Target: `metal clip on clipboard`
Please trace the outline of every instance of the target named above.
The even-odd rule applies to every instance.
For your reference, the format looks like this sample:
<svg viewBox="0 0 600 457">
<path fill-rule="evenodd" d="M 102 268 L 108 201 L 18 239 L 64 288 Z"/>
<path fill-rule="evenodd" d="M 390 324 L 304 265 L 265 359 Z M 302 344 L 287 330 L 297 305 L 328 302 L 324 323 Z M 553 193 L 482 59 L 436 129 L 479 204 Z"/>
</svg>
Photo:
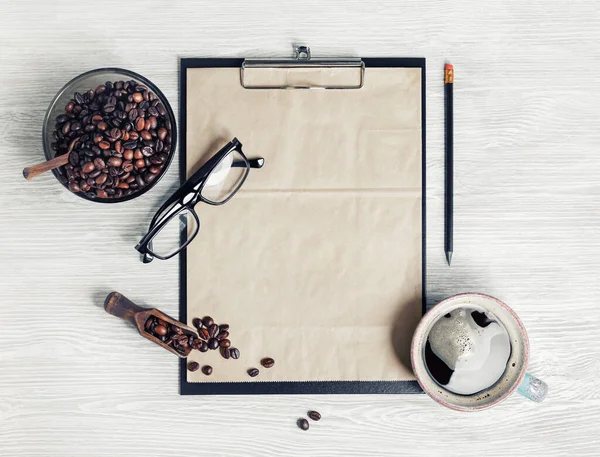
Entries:
<svg viewBox="0 0 600 457">
<path fill-rule="evenodd" d="M 246 89 L 321 89 L 346 90 L 353 90 L 362 88 L 364 84 L 365 74 L 365 65 L 361 58 L 347 58 L 313 59 L 311 56 L 310 48 L 305 46 L 299 46 L 295 48 L 295 58 L 291 59 L 272 58 L 260 59 L 245 59 L 241 66 L 240 78 L 242 87 Z M 303 85 L 253 85 L 247 83 L 246 71 L 252 69 L 267 69 L 269 68 L 286 68 L 290 69 L 299 68 L 357 68 L 360 72 L 360 81 L 355 85 L 346 86 L 344 85 L 315 85 L 311 84 Z"/>
</svg>

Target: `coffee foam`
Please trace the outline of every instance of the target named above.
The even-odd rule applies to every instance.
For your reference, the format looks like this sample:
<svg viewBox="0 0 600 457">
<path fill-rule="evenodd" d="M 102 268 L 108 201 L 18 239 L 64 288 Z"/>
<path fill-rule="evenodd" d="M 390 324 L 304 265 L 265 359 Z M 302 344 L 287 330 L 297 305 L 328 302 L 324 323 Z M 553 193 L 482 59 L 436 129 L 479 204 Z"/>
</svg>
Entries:
<svg viewBox="0 0 600 457">
<path fill-rule="evenodd" d="M 491 312 L 476 306 L 471 305 L 455 309 L 438 320 L 431 328 L 428 338 L 433 353 L 447 365 L 453 372 L 448 383 L 443 387 L 457 394 L 470 395 L 489 387 L 499 380 L 505 370 L 511 351 L 510 341 L 507 331 L 497 318 Z M 478 324 L 473 317 L 473 312 L 477 312 L 485 321 Z"/>
</svg>

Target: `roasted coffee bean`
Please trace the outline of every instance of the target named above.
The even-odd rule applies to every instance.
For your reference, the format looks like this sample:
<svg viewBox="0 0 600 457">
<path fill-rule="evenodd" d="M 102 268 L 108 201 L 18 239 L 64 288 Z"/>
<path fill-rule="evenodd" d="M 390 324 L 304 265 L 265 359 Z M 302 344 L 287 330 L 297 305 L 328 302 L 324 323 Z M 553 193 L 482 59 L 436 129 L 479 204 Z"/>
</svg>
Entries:
<svg viewBox="0 0 600 457">
<path fill-rule="evenodd" d="M 247 372 L 250 377 L 254 377 L 258 376 L 259 372 L 260 371 L 256 368 L 252 368 L 247 371 Z"/>
<path fill-rule="evenodd" d="M 137 146 L 137 141 L 128 141 L 123 144 L 123 147 L 126 149 L 132 149 L 132 150 L 136 148 Z M 130 137 L 131 139 L 131 134 Z"/>
<path fill-rule="evenodd" d="M 130 149 L 126 149 L 123 154 L 123 158 L 128 161 L 130 161 L 133 159 L 134 155 L 134 151 Z"/>
<path fill-rule="evenodd" d="M 229 332 L 225 331 L 220 331 L 217 336 L 216 338 L 219 340 L 222 340 L 228 338 L 229 334 Z"/>
<path fill-rule="evenodd" d="M 208 330 L 205 328 L 200 328 L 199 327 L 198 332 L 199 337 L 206 341 L 207 341 L 211 338 L 210 337 Z"/>
<path fill-rule="evenodd" d="M 166 335 L 167 333 L 167 327 L 164 325 L 158 324 L 154 329 L 154 333 L 158 335 Z"/>
<path fill-rule="evenodd" d="M 208 328 L 210 325 L 214 324 L 214 322 L 213 318 L 209 316 L 204 316 L 202 320 L 203 325 Z"/>
<path fill-rule="evenodd" d="M 238 359 L 240 356 L 240 351 L 236 348 L 230 348 L 230 352 L 231 358 L 236 359 Z"/>
<path fill-rule="evenodd" d="M 94 171 L 95 167 L 93 162 L 87 162 L 82 166 L 82 170 L 86 173 L 90 173 L 90 172 Z M 70 154 L 74 154 L 73 152 Z"/>
<path fill-rule="evenodd" d="M 318 421 L 321 419 L 321 415 L 319 412 L 312 410 L 307 413 L 308 417 L 314 421 Z"/>
<path fill-rule="evenodd" d="M 108 177 L 109 176 L 103 173 L 96 178 L 96 184 L 100 185 L 99 186 L 105 183 Z M 97 173 L 100 173 L 100 170 L 96 170 Z"/>
<path fill-rule="evenodd" d="M 141 136 L 143 140 L 151 140 L 152 138 L 152 136 L 148 130 L 142 130 L 140 133 Z"/>
<path fill-rule="evenodd" d="M 62 129 L 62 133 L 65 135 L 69 133 L 71 125 L 70 122 L 66 122 L 63 126 Z"/>
<path fill-rule="evenodd" d="M 200 349 L 199 347 L 200 352 L 207 352 L 209 350 L 208 345 L 207 343 L 203 341 L 201 344 Z"/>
<path fill-rule="evenodd" d="M 145 125 L 145 119 L 142 117 L 138 117 L 136 121 L 135 126 L 136 131 L 140 132 L 144 129 Z"/>
<path fill-rule="evenodd" d="M 145 157 L 149 157 L 153 155 L 154 153 L 154 151 L 152 147 L 146 146 L 141 149 L 142 153 Z"/>
<path fill-rule="evenodd" d="M 137 184 L 140 188 L 145 186 L 145 183 L 142 176 L 138 174 L 135 178 Z"/>
<path fill-rule="evenodd" d="M 220 352 L 223 358 L 228 359 L 229 359 L 231 355 L 230 353 L 230 349 L 225 347 L 222 347 L 220 350 Z"/>
<path fill-rule="evenodd" d="M 211 366 L 207 365 L 206 365 L 202 367 L 202 372 L 206 375 L 208 376 L 212 374 L 213 370 Z"/>
<path fill-rule="evenodd" d="M 309 423 L 305 418 L 301 418 L 297 420 L 297 426 L 301 429 L 305 431 L 309 429 Z"/>
<path fill-rule="evenodd" d="M 123 162 L 120 158 L 115 157 L 111 157 L 108 161 L 109 165 L 110 165 L 114 167 L 120 167 Z"/>
<path fill-rule="evenodd" d="M 95 170 L 90 173 L 89 173 L 88 177 L 91 178 L 97 178 L 102 173 L 101 170 Z"/>
<path fill-rule="evenodd" d="M 194 361 L 188 363 L 187 368 L 190 372 L 194 372 L 198 370 L 200 367 L 199 363 Z"/>
<path fill-rule="evenodd" d="M 211 338 L 208 343 L 208 345 L 209 349 L 214 350 L 216 350 L 219 346 L 219 342 L 217 339 L 213 338 Z"/>
<path fill-rule="evenodd" d="M 202 322 L 200 318 L 196 317 L 197 318 L 193 318 L 192 323 L 193 326 L 198 329 L 201 328 L 202 328 Z"/>
<path fill-rule="evenodd" d="M 211 338 L 215 338 L 217 335 L 219 331 L 219 326 L 213 323 L 208 326 L 208 332 Z"/>
<path fill-rule="evenodd" d="M 72 112 L 75 105 L 76 104 L 72 101 L 71 101 L 65 106 L 65 110 L 67 113 L 71 113 Z"/>
<path fill-rule="evenodd" d="M 144 329 L 147 331 L 149 331 L 151 326 L 153 322 L 153 318 L 151 317 L 149 317 L 146 321 L 144 325 Z"/>
<path fill-rule="evenodd" d="M 106 167 L 106 165 L 103 159 L 101 158 L 96 158 L 93 163 L 96 169 L 100 170 Z"/>
<path fill-rule="evenodd" d="M 77 182 L 74 181 L 69 184 L 69 190 L 72 192 L 77 193 L 75 192 L 80 192 L 80 187 Z"/>
<path fill-rule="evenodd" d="M 75 132 L 80 130 L 81 128 L 81 124 L 78 122 L 72 122 L 71 125 L 71 130 Z"/>
<path fill-rule="evenodd" d="M 108 195 L 106 191 L 101 189 L 97 189 L 99 190 L 96 190 L 96 195 L 101 198 L 108 198 Z"/>
<path fill-rule="evenodd" d="M 165 116 L 166 115 L 166 111 L 164 107 L 161 103 L 158 103 L 156 106 L 156 108 L 161 116 Z"/>
<path fill-rule="evenodd" d="M 231 343 L 230 340 L 226 339 L 224 339 L 219 342 L 219 346 L 223 348 L 227 348 L 230 347 Z"/>
<path fill-rule="evenodd" d="M 164 141 L 166 137 L 168 132 L 167 131 L 165 128 L 160 128 L 158 131 L 158 138 L 162 141 Z"/>
<path fill-rule="evenodd" d="M 122 165 L 122 169 L 127 173 L 133 171 L 134 167 L 132 163 L 129 161 L 124 161 Z"/>
<path fill-rule="evenodd" d="M 140 92 L 136 92 L 132 95 L 133 101 L 135 101 L 137 103 L 141 102 L 143 99 L 143 97 L 141 93 Z"/>
<path fill-rule="evenodd" d="M 98 130 L 105 131 L 108 129 L 108 125 L 107 123 L 102 121 L 103 122 L 98 123 L 97 128 Z"/>
<path fill-rule="evenodd" d="M 266 368 L 270 368 L 274 366 L 275 362 L 273 358 L 268 357 L 261 359 L 261 365 Z"/>
<path fill-rule="evenodd" d="M 74 151 L 72 151 L 69 156 L 69 162 L 74 166 L 76 166 L 79 162 L 80 158 L 78 154 Z"/>
<path fill-rule="evenodd" d="M 100 141 L 98 144 L 98 145 L 101 149 L 106 150 L 110 148 L 110 143 L 106 141 Z"/>
<path fill-rule="evenodd" d="M 145 168 L 145 161 L 142 159 L 137 159 L 134 164 L 135 168 L 140 169 Z M 141 175 L 137 175 L 140 176 L 141 178 Z"/>
<path fill-rule="evenodd" d="M 227 324 L 221 324 L 219 325 L 219 329 L 221 332 L 225 331 L 229 331 L 230 326 Z"/>
</svg>

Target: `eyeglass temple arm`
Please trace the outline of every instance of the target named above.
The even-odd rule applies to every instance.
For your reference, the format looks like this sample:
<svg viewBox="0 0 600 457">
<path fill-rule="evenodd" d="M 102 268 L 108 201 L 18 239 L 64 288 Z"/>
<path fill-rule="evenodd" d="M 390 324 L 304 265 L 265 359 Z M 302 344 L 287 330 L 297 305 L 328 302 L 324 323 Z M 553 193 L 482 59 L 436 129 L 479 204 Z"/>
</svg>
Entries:
<svg viewBox="0 0 600 457">
<path fill-rule="evenodd" d="M 259 169 L 263 167 L 264 163 L 264 158 L 255 158 L 251 159 L 248 159 L 248 163 L 250 167 L 251 168 L 255 168 Z M 232 163 L 232 167 L 245 167 L 246 165 L 247 164 L 243 161 L 235 161 Z"/>
</svg>

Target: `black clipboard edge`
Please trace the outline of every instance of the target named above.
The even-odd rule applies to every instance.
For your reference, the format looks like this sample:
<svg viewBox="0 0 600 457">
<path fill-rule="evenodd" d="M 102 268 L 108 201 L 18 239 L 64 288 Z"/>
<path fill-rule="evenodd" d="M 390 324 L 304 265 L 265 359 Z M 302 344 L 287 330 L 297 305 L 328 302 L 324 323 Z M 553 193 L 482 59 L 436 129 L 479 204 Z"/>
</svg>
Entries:
<svg viewBox="0 0 600 457">
<path fill-rule="evenodd" d="M 187 359 L 180 359 L 180 395 L 215 395 L 298 394 L 408 394 L 423 393 L 417 381 L 317 381 L 293 382 L 237 382 L 191 383 L 187 381 Z M 426 58 L 363 58 L 366 67 L 388 67 L 421 68 L 421 78 L 422 178 L 422 315 L 427 311 L 426 288 L 426 86 Z M 187 144 L 186 131 L 187 69 L 195 68 L 241 67 L 244 58 L 181 58 L 180 63 L 180 98 L 179 143 L 180 183 L 186 182 L 186 148 Z M 179 318 L 183 321 L 187 319 L 187 255 L 185 249 L 179 256 L 180 299 Z"/>
</svg>

